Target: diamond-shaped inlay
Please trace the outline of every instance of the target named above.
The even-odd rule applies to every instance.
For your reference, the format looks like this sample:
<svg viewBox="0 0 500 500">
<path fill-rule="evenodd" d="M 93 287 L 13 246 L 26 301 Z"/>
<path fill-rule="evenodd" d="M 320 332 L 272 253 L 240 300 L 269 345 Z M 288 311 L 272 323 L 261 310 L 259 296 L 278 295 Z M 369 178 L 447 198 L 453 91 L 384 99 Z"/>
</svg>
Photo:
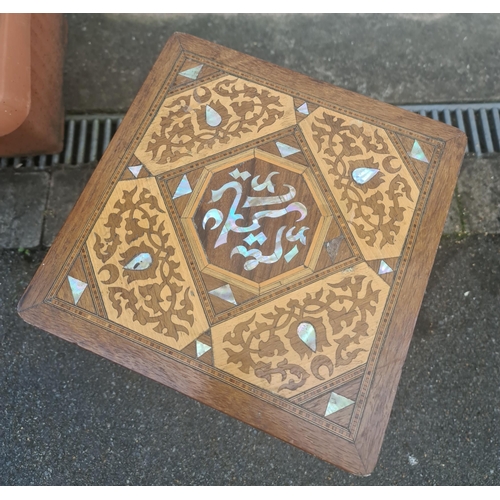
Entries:
<svg viewBox="0 0 500 500">
<path fill-rule="evenodd" d="M 250 173 L 246 171 L 240 172 L 238 168 L 236 168 L 236 169 L 229 173 L 230 176 L 237 180 L 240 178 L 244 181 L 250 177 L 251 177 L 251 174 Z"/>
<path fill-rule="evenodd" d="M 254 234 L 251 234 L 245 238 L 244 239 L 243 241 L 247 243 L 250 246 L 254 244 L 256 242 L 260 245 L 262 245 L 267 239 L 267 238 L 263 232 L 258 232 L 260 233 L 255 236 Z"/>
</svg>

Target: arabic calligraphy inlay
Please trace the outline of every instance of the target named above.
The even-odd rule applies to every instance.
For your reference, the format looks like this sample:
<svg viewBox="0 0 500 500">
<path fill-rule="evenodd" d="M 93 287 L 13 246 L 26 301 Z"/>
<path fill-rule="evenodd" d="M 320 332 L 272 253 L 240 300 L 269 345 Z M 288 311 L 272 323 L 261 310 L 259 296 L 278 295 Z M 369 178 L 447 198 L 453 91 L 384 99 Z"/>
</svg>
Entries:
<svg viewBox="0 0 500 500">
<path fill-rule="evenodd" d="M 236 273 L 258 282 L 286 271 L 303 263 L 316 225 L 320 217 L 320 212 L 313 202 L 311 194 L 301 175 L 256 158 L 214 174 L 198 209 L 194 220 L 201 240 L 205 242 L 204 246 L 209 262 L 221 265 Z"/>
</svg>

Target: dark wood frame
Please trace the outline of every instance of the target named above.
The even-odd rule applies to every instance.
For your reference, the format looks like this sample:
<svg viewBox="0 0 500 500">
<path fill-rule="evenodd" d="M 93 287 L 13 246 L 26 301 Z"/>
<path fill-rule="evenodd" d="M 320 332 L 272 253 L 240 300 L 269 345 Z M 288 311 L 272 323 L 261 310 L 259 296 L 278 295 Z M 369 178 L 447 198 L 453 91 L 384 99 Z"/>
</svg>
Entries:
<svg viewBox="0 0 500 500">
<path fill-rule="evenodd" d="M 402 369 L 453 194 L 466 144 L 466 136 L 457 129 L 334 86 L 313 80 L 305 76 L 220 46 L 206 42 L 186 34 L 173 34 L 164 48 L 88 184 L 19 304 L 18 311 L 25 321 L 140 373 L 243 421 L 355 474 L 365 475 L 371 473 L 377 461 Z M 44 302 L 61 263 L 65 262 L 81 232 L 81 221 L 86 219 L 98 202 L 105 186 L 109 184 L 122 158 L 137 133 L 137 124 L 143 123 L 162 88 L 166 72 L 183 52 L 194 53 L 266 80 L 276 82 L 289 91 L 303 92 L 306 88 L 309 95 L 355 110 L 362 110 L 364 114 L 417 133 L 421 131 L 443 141 L 442 158 L 433 182 L 394 312 L 382 347 L 363 415 L 355 441 L 351 442 L 299 419 L 286 411 L 217 380 L 123 337 L 112 335 L 80 318 L 76 318 Z"/>
</svg>

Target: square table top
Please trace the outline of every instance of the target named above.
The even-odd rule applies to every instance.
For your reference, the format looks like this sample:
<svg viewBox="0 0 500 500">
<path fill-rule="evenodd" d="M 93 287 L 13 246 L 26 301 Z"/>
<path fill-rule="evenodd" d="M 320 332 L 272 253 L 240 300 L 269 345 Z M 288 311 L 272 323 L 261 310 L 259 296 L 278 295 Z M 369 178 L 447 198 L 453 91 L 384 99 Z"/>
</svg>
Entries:
<svg viewBox="0 0 500 500">
<path fill-rule="evenodd" d="M 156 380 L 353 473 L 368 474 L 375 468 L 402 368 L 453 193 L 467 137 L 457 129 L 182 33 L 171 36 L 72 212 L 18 306 L 24 320 Z"/>
</svg>

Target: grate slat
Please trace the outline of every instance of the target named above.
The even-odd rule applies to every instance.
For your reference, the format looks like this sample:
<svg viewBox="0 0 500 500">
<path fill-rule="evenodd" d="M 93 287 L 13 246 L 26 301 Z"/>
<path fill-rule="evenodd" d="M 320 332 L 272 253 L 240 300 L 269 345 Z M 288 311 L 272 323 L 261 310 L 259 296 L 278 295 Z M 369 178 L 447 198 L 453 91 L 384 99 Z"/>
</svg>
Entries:
<svg viewBox="0 0 500 500">
<path fill-rule="evenodd" d="M 445 109 L 443 115 L 444 113 L 444 119 L 446 124 L 448 125 L 452 125 L 451 113 L 449 109 Z"/>
<path fill-rule="evenodd" d="M 103 155 L 108 146 L 111 139 L 111 128 L 112 122 L 109 118 L 105 120 L 104 127 L 104 136 L 102 148 L 102 153 Z"/>
<path fill-rule="evenodd" d="M 455 112 L 456 114 L 458 127 L 462 132 L 467 133 L 465 126 L 463 115 L 463 113 L 461 109 L 457 109 Z M 470 152 L 469 151 L 469 147 L 467 144 L 466 149 L 466 153 Z"/>
<path fill-rule="evenodd" d="M 44 168 L 60 164 L 77 165 L 82 163 L 99 161 L 122 122 L 124 115 L 115 115 L 98 114 L 94 115 L 71 115 L 66 118 L 66 128 L 64 151 L 58 154 L 10 158 L 0 158 L 0 168 L 17 167 L 20 163 L 24 166 Z M 468 135 L 468 143 L 466 151 L 479 155 L 487 153 L 500 153 L 500 103 L 428 104 L 399 106 L 402 108 L 432 119 L 440 121 L 452 126 L 456 126 Z"/>
<path fill-rule="evenodd" d="M 489 122 L 486 109 L 480 109 L 480 114 L 482 126 L 482 131 L 485 139 L 487 152 L 490 153 L 494 153 L 494 148 L 490 128 Z"/>
<path fill-rule="evenodd" d="M 91 142 L 90 145 L 89 161 L 94 162 L 97 158 L 98 147 L 99 137 L 99 120 L 95 118 L 92 122 Z"/>
<path fill-rule="evenodd" d="M 492 111 L 497 141 L 497 145 L 500 149 L 500 121 L 499 110 L 497 109 L 493 109 Z"/>
<path fill-rule="evenodd" d="M 69 120 L 67 134 L 66 147 L 64 153 L 64 164 L 72 164 L 71 160 L 73 152 L 74 139 L 75 125 L 75 120 Z"/>
<path fill-rule="evenodd" d="M 76 163 L 80 164 L 84 163 L 84 158 L 86 141 L 87 129 L 87 120 L 82 120 L 80 123 L 80 129 L 78 145 Z"/>
<path fill-rule="evenodd" d="M 481 154 L 481 148 L 478 130 L 474 110 L 468 108 L 467 113 L 469 121 L 469 126 L 470 126 L 473 145 L 474 152 L 477 154 Z"/>
</svg>

